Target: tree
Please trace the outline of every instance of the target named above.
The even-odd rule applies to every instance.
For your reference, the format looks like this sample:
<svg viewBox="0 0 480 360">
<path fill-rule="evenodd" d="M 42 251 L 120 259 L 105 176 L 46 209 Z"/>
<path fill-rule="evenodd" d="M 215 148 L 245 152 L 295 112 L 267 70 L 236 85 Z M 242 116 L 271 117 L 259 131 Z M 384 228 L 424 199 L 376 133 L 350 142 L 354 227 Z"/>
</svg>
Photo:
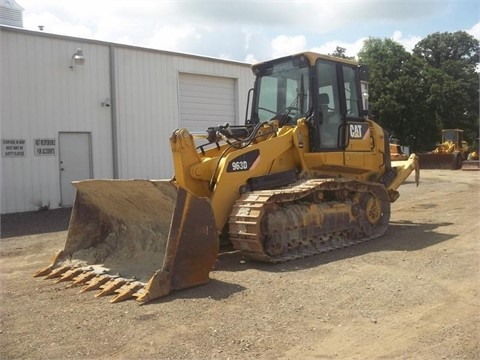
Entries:
<svg viewBox="0 0 480 360">
<path fill-rule="evenodd" d="M 465 137 L 471 143 L 478 137 L 479 121 L 479 75 L 477 71 L 479 60 L 479 41 L 464 31 L 458 31 L 454 33 L 435 33 L 420 41 L 413 50 L 413 54 L 423 59 L 433 69 L 430 73 L 432 77 L 430 93 L 430 100 L 435 106 L 435 115 L 437 123 L 443 128 L 460 128 L 465 130 Z"/>
<path fill-rule="evenodd" d="M 431 150 L 440 139 L 441 128 L 460 128 L 465 130 L 465 137 L 471 144 L 478 135 L 479 77 L 477 70 L 479 44 L 477 40 L 463 32 L 452 33 L 434 34 L 424 39 L 417 44 L 412 54 L 408 53 L 401 45 L 390 39 L 371 38 L 365 41 L 364 45 L 358 55 L 361 63 L 368 65 L 370 70 L 369 89 L 369 102 L 378 122 L 384 127 L 394 133 L 402 144 L 409 145 L 415 150 Z"/>
<path fill-rule="evenodd" d="M 434 106 L 429 99 L 430 94 L 429 90 L 431 86 L 429 82 L 430 76 L 428 75 L 429 69 L 422 60 L 411 55 L 406 62 L 402 63 L 401 70 L 397 78 L 392 81 L 389 85 L 393 100 L 398 108 L 398 122 L 391 126 L 404 144 L 411 146 L 413 150 L 430 150 L 434 143 L 438 141 L 437 132 L 439 126 L 431 115 L 434 110 Z"/>
<path fill-rule="evenodd" d="M 454 33 L 450 33 L 446 32 L 442 33 L 438 32 L 430 35 L 418 42 L 413 50 L 413 54 L 414 54 L 426 60 L 429 64 L 435 68 L 441 68 L 444 63 L 451 61 L 459 61 L 468 65 L 472 65 L 475 67 L 479 61 L 479 42 L 474 37 L 463 31 L 458 31 Z"/>
<path fill-rule="evenodd" d="M 360 62 L 369 66 L 369 101 L 371 109 L 377 121 L 399 139 L 402 144 L 409 145 L 414 149 L 419 147 L 418 141 L 423 135 L 423 127 L 432 126 L 422 114 L 428 111 L 426 102 L 425 83 L 419 74 L 423 71 L 422 62 L 414 61 L 411 54 L 407 52 L 403 46 L 390 39 L 370 38 L 364 42 L 364 46 L 358 55 Z"/>
<path fill-rule="evenodd" d="M 337 57 L 345 59 L 349 59 L 353 60 L 355 58 L 354 56 L 350 57 L 346 56 L 346 48 L 345 48 L 338 46 L 337 46 L 335 51 L 331 54 L 328 54 L 328 55 Z"/>
</svg>

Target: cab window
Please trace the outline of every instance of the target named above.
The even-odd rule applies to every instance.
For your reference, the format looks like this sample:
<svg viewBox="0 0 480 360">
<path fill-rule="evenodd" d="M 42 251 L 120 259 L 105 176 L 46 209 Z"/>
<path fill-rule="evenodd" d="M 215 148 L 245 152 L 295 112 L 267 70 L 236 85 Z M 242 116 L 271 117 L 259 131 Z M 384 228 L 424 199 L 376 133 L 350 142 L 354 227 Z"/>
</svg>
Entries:
<svg viewBox="0 0 480 360">
<path fill-rule="evenodd" d="M 360 100 L 356 83 L 357 83 L 355 71 L 351 67 L 343 66 L 343 71 L 344 85 L 346 104 L 346 113 L 347 117 L 360 117 L 359 108 L 359 102 Z"/>
<path fill-rule="evenodd" d="M 339 146 L 339 134 L 341 122 L 341 112 L 337 73 L 335 64 L 327 61 L 319 60 L 316 66 L 318 85 L 316 108 L 318 119 L 318 131 L 320 138 L 319 149 L 337 149 Z"/>
</svg>

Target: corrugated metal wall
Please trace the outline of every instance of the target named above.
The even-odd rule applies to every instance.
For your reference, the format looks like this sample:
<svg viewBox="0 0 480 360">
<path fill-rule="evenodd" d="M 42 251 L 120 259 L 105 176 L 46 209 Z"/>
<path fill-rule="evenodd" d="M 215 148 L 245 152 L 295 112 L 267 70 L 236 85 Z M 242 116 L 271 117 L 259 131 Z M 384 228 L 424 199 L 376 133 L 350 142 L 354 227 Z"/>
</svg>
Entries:
<svg viewBox="0 0 480 360">
<path fill-rule="evenodd" d="M 179 114 L 179 74 L 189 74 L 222 77 L 234 82 L 236 89 L 235 121 L 243 124 L 248 89 L 253 85 L 253 77 L 249 65 L 221 60 L 66 37 L 0 26 L 0 109 L 1 131 L 0 136 L 2 140 L 24 140 L 25 156 L 5 157 L 2 146 L 1 169 L 1 212 L 6 213 L 36 210 L 44 206 L 55 208 L 61 205 L 58 144 L 59 132 L 91 132 L 93 172 L 94 178 L 163 178 L 171 178 L 173 170 L 168 139 L 173 130 L 180 127 Z M 34 156 L 34 139 L 56 139 L 56 152 L 54 156 Z M 71 71 L 71 57 L 77 48 L 82 48 L 86 60 L 84 65 L 75 66 Z M 101 106 L 106 99 L 110 99 L 111 107 Z M 211 126 L 219 125 L 217 119 Z"/>
<path fill-rule="evenodd" d="M 234 79 L 238 88 L 236 99 L 237 103 L 235 117 L 243 124 L 248 89 L 253 85 L 253 76 L 249 65 L 179 54 L 158 52 L 146 50 L 120 47 L 115 49 L 115 72 L 118 139 L 119 165 L 119 178 L 170 178 L 173 174 L 173 167 L 170 154 L 169 139 L 172 132 L 181 126 L 179 120 L 179 78 L 182 73 Z M 213 121 L 210 126 L 219 125 Z"/>
<path fill-rule="evenodd" d="M 108 46 L 97 44 L 82 43 L 66 39 L 39 36 L 25 32 L 5 31 L 1 29 L 0 34 L 0 77 L 1 95 L 0 99 L 1 139 L 25 139 L 25 157 L 5 157 L 2 151 L 1 198 L 2 213 L 35 210 L 45 206 L 56 209 L 60 204 L 60 194 L 58 148 L 58 132 L 81 131 L 92 132 L 93 165 L 95 177 L 112 177 L 112 152 L 110 111 L 100 105 L 103 98 L 108 97 L 110 93 Z M 56 156 L 35 156 L 34 151 L 34 139 L 56 139 Z M 86 64 L 70 70 L 71 58 L 77 47 L 81 47 L 88 58 Z"/>
</svg>

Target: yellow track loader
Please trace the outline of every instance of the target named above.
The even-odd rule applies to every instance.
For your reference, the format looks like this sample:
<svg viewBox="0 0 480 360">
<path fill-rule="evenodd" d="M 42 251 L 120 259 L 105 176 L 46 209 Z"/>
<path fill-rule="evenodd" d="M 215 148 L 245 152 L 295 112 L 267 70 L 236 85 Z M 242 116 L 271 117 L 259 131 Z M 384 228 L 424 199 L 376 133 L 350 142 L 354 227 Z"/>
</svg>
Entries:
<svg viewBox="0 0 480 360">
<path fill-rule="evenodd" d="M 418 154 L 420 166 L 424 169 L 446 169 L 457 170 L 462 167 L 462 161 L 466 159 L 468 152 L 468 146 L 467 142 L 463 140 L 463 130 L 459 129 L 444 129 L 442 132 L 442 142 L 438 144 L 433 151 L 426 153 L 420 153 Z"/>
<path fill-rule="evenodd" d="M 133 298 L 142 303 L 165 296 L 172 291 L 207 283 L 222 244 L 226 242 L 249 259 L 272 263 L 284 262 L 363 242 L 383 235 L 388 227 L 391 203 L 399 197 L 397 189 L 413 170 L 418 170 L 416 154 L 412 154 L 407 161 L 391 163 L 388 133 L 366 115 L 360 85 L 366 75 L 365 69 L 353 61 L 306 52 L 254 65 L 255 85 L 249 96 L 250 118 L 242 125 L 221 125 L 212 127 L 201 133 L 192 133 L 185 129 L 174 130 L 170 138 L 175 173 L 172 180 L 87 180 L 74 183 L 77 193 L 72 212 L 65 248 L 54 255 L 50 265 L 35 275 L 70 282 L 70 286 L 81 286 L 81 291 L 98 289 L 96 296 L 113 294 L 112 302 Z"/>
</svg>

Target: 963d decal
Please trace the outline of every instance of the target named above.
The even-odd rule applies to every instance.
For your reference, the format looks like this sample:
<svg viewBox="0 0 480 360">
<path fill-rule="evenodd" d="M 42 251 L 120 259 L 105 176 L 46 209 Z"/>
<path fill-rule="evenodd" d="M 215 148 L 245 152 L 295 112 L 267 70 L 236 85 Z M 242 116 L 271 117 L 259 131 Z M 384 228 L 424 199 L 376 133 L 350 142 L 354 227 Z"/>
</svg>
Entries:
<svg viewBox="0 0 480 360">
<path fill-rule="evenodd" d="M 255 167 L 257 162 L 260 157 L 260 151 L 257 149 L 248 152 L 237 157 L 230 161 L 227 167 L 227 172 L 232 172 L 247 171 Z"/>
</svg>

